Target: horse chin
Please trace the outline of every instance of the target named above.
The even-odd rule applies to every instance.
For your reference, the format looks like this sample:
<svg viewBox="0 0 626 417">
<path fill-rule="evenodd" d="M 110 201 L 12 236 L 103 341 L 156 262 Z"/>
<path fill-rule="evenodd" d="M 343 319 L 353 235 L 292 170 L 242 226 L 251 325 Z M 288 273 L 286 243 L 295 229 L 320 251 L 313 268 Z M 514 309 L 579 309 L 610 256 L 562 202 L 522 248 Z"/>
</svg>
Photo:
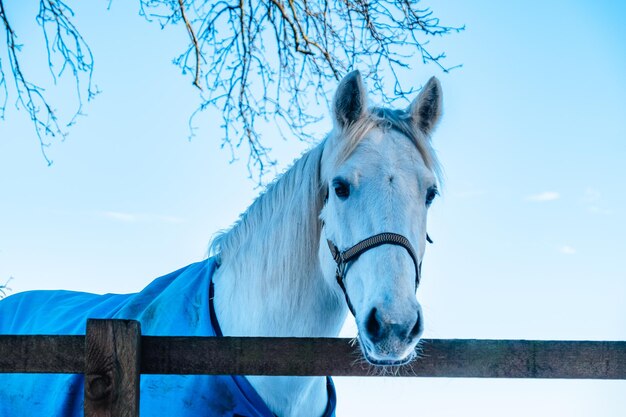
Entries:
<svg viewBox="0 0 626 417">
<path fill-rule="evenodd" d="M 409 351 L 409 353 L 404 355 L 393 355 L 389 354 L 383 355 L 376 353 L 376 349 L 372 347 L 369 343 L 365 342 L 359 337 L 360 344 L 363 355 L 369 364 L 376 366 L 402 366 L 407 364 L 414 360 L 417 356 L 414 350 Z"/>
<path fill-rule="evenodd" d="M 407 364 L 411 362 L 415 358 L 415 354 L 409 354 L 406 358 L 398 360 L 382 359 L 377 359 L 371 358 L 368 354 L 364 354 L 365 357 L 368 363 L 375 366 L 402 366 Z"/>
</svg>

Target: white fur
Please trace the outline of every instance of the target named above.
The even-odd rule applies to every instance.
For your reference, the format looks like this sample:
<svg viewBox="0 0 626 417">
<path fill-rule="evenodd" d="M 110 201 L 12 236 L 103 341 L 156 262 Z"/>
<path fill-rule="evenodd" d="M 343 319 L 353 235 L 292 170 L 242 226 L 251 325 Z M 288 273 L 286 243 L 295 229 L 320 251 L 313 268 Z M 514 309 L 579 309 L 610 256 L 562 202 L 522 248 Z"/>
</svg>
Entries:
<svg viewBox="0 0 626 417">
<path fill-rule="evenodd" d="M 258 198 L 231 229 L 214 240 L 212 250 L 221 260 L 214 277 L 216 314 L 224 334 L 231 336 L 277 336 L 332 337 L 337 335 L 347 314 L 344 296 L 335 280 L 335 265 L 326 244 L 327 237 L 344 249 L 371 235 L 382 232 L 400 233 L 409 238 L 421 258 L 424 254 L 426 218 L 425 193 L 435 183 L 437 168 L 427 132 L 417 132 L 410 138 L 382 124 L 369 112 L 352 111 L 360 120 L 353 120 L 336 113 L 336 119 L 341 121 L 323 142 L 308 152 Z M 414 291 L 414 266 L 406 251 L 401 247 L 385 245 L 367 252 L 352 265 L 346 278 L 347 289 L 356 310 L 356 319 L 361 334 L 368 312 L 374 307 L 379 308 L 386 324 L 409 320 L 420 312 Z M 297 416 L 316 417 L 322 415 L 327 403 L 325 379 L 318 377 L 278 377 L 256 376 L 248 379 L 273 412 L 281 417 Z M 371 346 L 370 355 L 390 355 L 396 357 L 411 355 L 417 340 L 403 346 Z M 348 179 L 353 186 L 351 196 L 344 201 L 338 200 L 330 184 L 337 175 Z M 349 80 L 352 88 L 363 89 L 359 75 Z M 414 117 L 415 112 L 411 107 L 406 117 Z M 329 199 L 324 207 L 324 197 L 328 191 Z"/>
</svg>

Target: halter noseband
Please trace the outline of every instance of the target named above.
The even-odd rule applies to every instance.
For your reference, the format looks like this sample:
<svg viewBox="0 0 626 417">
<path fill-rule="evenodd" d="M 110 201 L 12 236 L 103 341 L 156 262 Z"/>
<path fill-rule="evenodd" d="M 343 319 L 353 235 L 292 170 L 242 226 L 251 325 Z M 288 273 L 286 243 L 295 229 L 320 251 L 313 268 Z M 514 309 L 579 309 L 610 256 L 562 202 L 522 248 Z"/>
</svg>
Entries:
<svg viewBox="0 0 626 417">
<path fill-rule="evenodd" d="M 335 244 L 328 239 L 327 242 L 334 260 L 337 263 L 336 276 L 337 281 L 344 294 L 349 309 L 354 316 L 356 316 L 355 312 L 348 295 L 344 282 L 345 275 L 346 275 L 349 263 L 353 262 L 366 251 L 385 244 L 400 246 L 406 249 L 414 263 L 416 276 L 415 284 L 416 290 L 420 281 L 420 265 L 415 251 L 408 239 L 400 234 L 385 232 L 370 237 L 363 240 L 351 247 L 343 251 L 339 250 Z M 427 241 L 432 242 L 428 236 L 427 236 Z"/>
</svg>

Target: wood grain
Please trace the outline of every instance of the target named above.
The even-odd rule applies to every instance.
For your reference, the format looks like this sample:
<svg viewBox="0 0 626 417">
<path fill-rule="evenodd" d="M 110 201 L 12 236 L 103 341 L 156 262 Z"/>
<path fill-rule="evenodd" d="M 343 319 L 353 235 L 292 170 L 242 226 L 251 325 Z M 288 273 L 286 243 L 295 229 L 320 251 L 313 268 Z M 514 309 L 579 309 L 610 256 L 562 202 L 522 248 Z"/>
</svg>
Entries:
<svg viewBox="0 0 626 417">
<path fill-rule="evenodd" d="M 85 346 L 84 413 L 86 417 L 139 417 L 140 346 L 141 340 L 139 322 L 131 320 L 100 320 L 90 319 L 87 323 L 87 331 L 85 339 Z"/>
<path fill-rule="evenodd" d="M 145 374 L 219 374 L 274 375 L 393 376 L 426 377 L 511 378 L 626 379 L 626 342 L 564 341 L 442 339 L 425 339 L 421 345 L 421 357 L 407 365 L 399 367 L 375 367 L 365 363 L 357 346 L 352 346 L 349 339 L 323 338 L 199 338 L 153 337 L 145 336 L 143 340 L 141 372 Z"/>
<path fill-rule="evenodd" d="M 351 346 L 349 339 L 329 338 L 253 338 L 165 337 L 143 336 L 141 340 L 141 374 L 211 374 L 377 376 L 383 373 L 392 376 L 487 378 L 555 378 L 590 379 L 626 379 L 626 341 L 553 341 L 521 340 L 427 339 L 421 343 L 421 358 L 404 367 L 381 369 L 365 364 L 358 346 Z M 0 336 L 0 372 L 73 373 L 84 373 L 84 336 Z"/>
<path fill-rule="evenodd" d="M 82 373 L 84 369 L 85 358 L 84 353 L 85 345 L 84 336 L 60 336 L 38 335 L 34 336 L 10 335 L 0 335 L 0 373 Z"/>
</svg>

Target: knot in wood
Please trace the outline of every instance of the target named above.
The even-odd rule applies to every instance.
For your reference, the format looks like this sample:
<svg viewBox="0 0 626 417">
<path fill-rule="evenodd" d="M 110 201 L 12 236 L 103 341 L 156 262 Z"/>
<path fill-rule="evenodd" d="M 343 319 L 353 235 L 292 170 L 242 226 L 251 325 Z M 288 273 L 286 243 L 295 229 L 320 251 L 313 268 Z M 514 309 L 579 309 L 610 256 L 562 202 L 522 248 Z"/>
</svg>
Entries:
<svg viewBox="0 0 626 417">
<path fill-rule="evenodd" d="M 90 400 L 98 402 L 108 400 L 113 390 L 113 385 L 111 376 L 106 374 L 91 374 L 86 376 L 87 381 L 85 394 Z"/>
</svg>

